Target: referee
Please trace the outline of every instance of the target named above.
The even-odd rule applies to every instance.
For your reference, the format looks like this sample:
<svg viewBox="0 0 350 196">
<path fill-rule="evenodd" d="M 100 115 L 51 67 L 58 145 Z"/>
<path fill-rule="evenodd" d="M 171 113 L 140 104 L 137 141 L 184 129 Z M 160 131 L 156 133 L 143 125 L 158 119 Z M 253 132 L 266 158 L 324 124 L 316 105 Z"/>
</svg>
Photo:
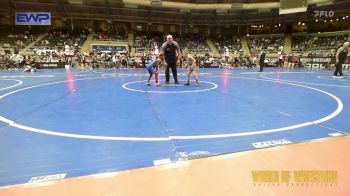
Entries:
<svg viewBox="0 0 350 196">
<path fill-rule="evenodd" d="M 259 64 L 260 68 L 259 72 L 263 72 L 263 70 L 265 62 L 266 55 L 265 48 L 263 48 L 259 56 Z"/>
<path fill-rule="evenodd" d="M 167 35 L 166 40 L 165 44 L 164 42 L 161 48 L 162 54 L 163 52 L 165 56 L 165 60 L 167 64 L 166 67 L 166 73 L 165 71 L 166 77 L 166 84 L 169 84 L 170 77 L 169 72 L 170 67 L 172 69 L 172 73 L 175 81 L 175 84 L 179 84 L 177 74 L 177 70 L 176 65 L 180 63 L 181 55 L 180 47 L 179 46 L 177 42 L 173 41 L 173 37 L 171 35 Z"/>
<path fill-rule="evenodd" d="M 344 42 L 343 46 L 339 48 L 336 54 L 336 59 L 335 70 L 333 78 L 342 78 L 343 76 L 342 69 L 343 63 L 345 63 L 346 62 L 349 48 L 349 42 L 347 41 L 348 42 Z M 339 72 L 339 77 L 337 76 L 338 74 Z"/>
</svg>

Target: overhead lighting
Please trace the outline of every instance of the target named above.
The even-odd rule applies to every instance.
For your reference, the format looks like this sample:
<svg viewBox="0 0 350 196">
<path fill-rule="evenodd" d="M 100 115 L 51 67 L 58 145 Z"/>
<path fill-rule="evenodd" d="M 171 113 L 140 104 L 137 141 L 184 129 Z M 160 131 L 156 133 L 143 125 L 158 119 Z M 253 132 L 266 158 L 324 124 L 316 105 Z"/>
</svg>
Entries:
<svg viewBox="0 0 350 196">
<path fill-rule="evenodd" d="M 150 2 L 151 6 L 162 6 L 162 0 L 151 0 Z"/>
<path fill-rule="evenodd" d="M 223 14 L 221 15 L 226 14 L 228 13 L 228 10 L 216 10 L 217 15 L 218 14 Z"/>
<path fill-rule="evenodd" d="M 320 32 L 317 33 L 320 34 Z"/>
<path fill-rule="evenodd" d="M 243 7 L 243 3 L 235 3 L 231 4 L 231 9 L 242 9 Z"/>
<path fill-rule="evenodd" d="M 305 26 L 305 23 L 302 23 L 303 26 Z"/>
<path fill-rule="evenodd" d="M 340 20 L 338 19 L 337 17 L 336 21 Z"/>
<path fill-rule="evenodd" d="M 188 13 L 192 11 L 189 9 L 180 9 L 180 12 Z"/>
<path fill-rule="evenodd" d="M 327 20 L 324 20 L 324 22 L 327 22 Z"/>
<path fill-rule="evenodd" d="M 134 8 L 135 9 L 139 7 L 137 5 L 125 4 L 125 7 L 128 8 Z"/>
<path fill-rule="evenodd" d="M 258 12 L 271 12 L 271 9 L 258 9 Z"/>
<path fill-rule="evenodd" d="M 251 35 L 247 34 L 247 38 L 248 37 Z"/>
<path fill-rule="evenodd" d="M 281 27 L 281 24 L 277 25 L 280 27 Z"/>
<path fill-rule="evenodd" d="M 84 1 L 82 0 L 68 0 L 69 4 L 78 5 L 83 5 L 84 3 Z"/>
<path fill-rule="evenodd" d="M 322 2 L 321 0 L 321 2 L 316 4 L 316 6 L 321 6 L 332 5 L 333 3 L 333 1 L 326 1 Z"/>
<path fill-rule="evenodd" d="M 316 19 L 315 22 L 318 22 L 318 19 Z"/>
<path fill-rule="evenodd" d="M 298 25 L 301 25 L 301 22 L 298 22 Z"/>
<path fill-rule="evenodd" d="M 333 22 L 332 18 L 330 21 L 331 22 Z"/>
</svg>

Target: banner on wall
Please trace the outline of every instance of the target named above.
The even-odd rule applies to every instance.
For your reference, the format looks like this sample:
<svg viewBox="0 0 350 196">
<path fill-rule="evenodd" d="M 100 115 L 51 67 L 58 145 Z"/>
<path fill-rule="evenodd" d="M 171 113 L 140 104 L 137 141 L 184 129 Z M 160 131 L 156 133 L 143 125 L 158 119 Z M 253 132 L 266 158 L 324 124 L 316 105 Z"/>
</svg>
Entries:
<svg viewBox="0 0 350 196">
<path fill-rule="evenodd" d="M 49 12 L 17 12 L 15 16 L 15 24 L 18 25 L 51 25 L 51 13 Z"/>
<path fill-rule="evenodd" d="M 335 57 L 301 57 L 300 59 L 301 63 L 305 66 L 316 67 L 323 67 L 328 66 L 332 64 L 335 64 Z"/>
<path fill-rule="evenodd" d="M 304 66 L 313 67 L 317 67 L 321 68 L 326 67 L 332 67 L 329 65 L 333 65 L 336 64 L 336 60 L 335 56 L 330 56 L 332 57 L 301 57 L 300 59 L 302 63 Z M 349 66 L 350 60 L 350 56 L 348 56 L 347 58 L 347 62 L 342 66 Z"/>
<path fill-rule="evenodd" d="M 35 67 L 38 69 L 53 69 L 64 68 L 67 63 L 65 62 L 36 62 Z"/>
</svg>

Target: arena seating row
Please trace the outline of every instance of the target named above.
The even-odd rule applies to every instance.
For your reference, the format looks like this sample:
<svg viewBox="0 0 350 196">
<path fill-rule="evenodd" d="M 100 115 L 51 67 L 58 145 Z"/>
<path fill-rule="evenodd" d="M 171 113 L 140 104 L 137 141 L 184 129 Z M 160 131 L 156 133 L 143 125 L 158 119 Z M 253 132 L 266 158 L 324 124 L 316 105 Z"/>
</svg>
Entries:
<svg viewBox="0 0 350 196">
<path fill-rule="evenodd" d="M 206 38 L 205 36 L 190 34 L 186 34 L 188 35 L 181 35 L 183 36 L 175 35 L 174 38 L 179 44 L 181 48 L 188 48 L 189 52 L 193 54 L 203 54 L 210 50 L 209 49 L 208 45 L 206 43 Z"/>
<path fill-rule="evenodd" d="M 271 52 L 277 53 L 275 52 L 279 51 L 280 47 L 284 45 L 284 42 L 283 37 L 261 37 L 257 38 L 249 37 L 248 39 L 248 43 L 249 49 L 251 53 L 259 53 L 261 49 L 265 49 L 267 52 Z"/>
<path fill-rule="evenodd" d="M 128 36 L 126 31 L 122 28 L 121 27 L 119 28 L 111 28 L 107 30 L 96 30 L 94 34 L 94 38 L 95 40 L 104 41 L 126 41 Z"/>
<path fill-rule="evenodd" d="M 33 41 L 34 41 L 36 34 L 33 33 L 28 31 L 24 31 L 22 32 L 15 33 L 13 32 L 0 32 L 0 47 L 6 49 L 14 49 L 14 48 L 18 49 L 18 50 L 23 48 L 28 44 Z"/>
<path fill-rule="evenodd" d="M 135 48 L 136 53 L 148 53 L 155 50 L 155 46 L 157 46 L 159 48 L 160 48 L 163 41 L 164 41 L 163 36 L 165 36 L 161 33 L 146 33 L 139 32 L 135 33 L 135 38 L 133 47 Z"/>
<path fill-rule="evenodd" d="M 221 54 L 225 54 L 227 48 L 230 53 L 230 54 L 235 53 L 237 53 L 242 50 L 242 44 L 240 38 L 236 36 L 219 36 L 215 37 L 212 37 L 212 40 L 215 46 Z"/>
<path fill-rule="evenodd" d="M 50 50 L 59 49 L 63 49 L 65 45 L 67 45 L 72 48 L 76 50 L 80 48 L 86 39 L 88 32 L 87 30 L 79 29 L 76 30 L 71 32 L 67 30 L 50 30 L 48 36 L 36 43 L 32 49 L 43 49 Z"/>
<path fill-rule="evenodd" d="M 341 35 L 323 36 L 318 36 L 300 35 L 292 36 L 292 53 L 299 52 L 311 54 L 315 56 L 326 56 L 335 55 L 336 49 L 340 47 L 344 40 L 348 38 L 349 34 L 339 34 Z M 79 50 L 88 35 L 88 31 L 84 29 L 77 29 L 71 32 L 71 31 L 60 29 L 52 29 L 48 32 L 48 36 L 36 43 L 32 49 L 37 50 L 44 49 L 49 50 L 64 49 L 64 45 L 69 45 L 70 49 Z M 144 53 L 148 53 L 154 51 L 156 45 L 159 49 L 165 40 L 166 33 L 158 33 L 135 32 L 135 38 L 133 46 L 137 54 Z M 14 33 L 4 31 L 6 32 L 0 32 L 0 49 L 3 51 L 10 47 L 20 49 L 34 40 L 37 34 L 27 31 Z M 247 38 L 250 53 L 254 54 L 259 53 L 262 48 L 265 48 L 268 52 L 275 53 L 285 44 L 282 36 L 258 37 L 251 36 Z M 206 42 L 207 37 L 196 34 L 179 35 L 173 34 L 174 39 L 178 42 L 181 48 L 188 47 L 191 54 L 204 54 L 210 50 Z M 224 54 L 228 49 L 231 55 L 232 54 L 242 51 L 242 44 L 240 38 L 236 36 L 221 35 L 210 38 L 221 54 Z"/>
<path fill-rule="evenodd" d="M 158 33 L 147 33 L 137 32 L 135 36 L 134 45 L 133 45 L 136 51 L 136 53 L 147 53 L 151 51 L 154 51 L 156 45 L 160 50 L 161 46 L 166 39 L 166 34 Z M 185 48 L 185 47 L 189 49 L 190 53 L 194 54 L 200 53 L 204 53 L 210 50 L 206 43 L 206 37 L 198 35 L 193 35 L 189 34 L 187 35 L 183 35 L 173 34 L 174 40 L 176 40 L 181 48 Z"/>
<path fill-rule="evenodd" d="M 292 50 L 297 52 L 302 51 L 312 51 L 329 50 L 336 49 L 342 45 L 343 41 L 344 41 L 348 38 L 348 34 L 343 34 L 345 35 L 324 36 L 293 36 L 292 39 Z"/>
</svg>

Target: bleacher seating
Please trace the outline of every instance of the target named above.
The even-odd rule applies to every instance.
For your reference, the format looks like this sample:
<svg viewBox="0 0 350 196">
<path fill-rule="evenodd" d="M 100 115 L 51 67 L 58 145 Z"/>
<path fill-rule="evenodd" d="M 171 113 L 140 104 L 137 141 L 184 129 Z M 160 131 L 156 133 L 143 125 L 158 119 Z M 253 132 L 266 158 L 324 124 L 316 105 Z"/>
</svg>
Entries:
<svg viewBox="0 0 350 196">
<path fill-rule="evenodd" d="M 70 32 L 66 30 L 50 30 L 48 36 L 45 38 L 36 43 L 34 46 L 35 49 L 56 50 L 63 50 L 66 44 L 67 45 L 72 49 L 77 50 L 82 46 L 82 45 L 86 39 L 87 35 L 88 34 L 86 30 L 78 29 L 77 30 Z"/>
<path fill-rule="evenodd" d="M 284 45 L 282 35 L 281 37 L 277 36 L 279 37 L 248 37 L 248 46 L 251 53 L 259 53 L 261 49 L 265 48 L 266 51 L 270 53 L 276 53 L 279 51 L 280 47 Z"/>
<path fill-rule="evenodd" d="M 135 34 L 135 38 L 133 47 L 135 48 L 136 53 L 148 53 L 155 50 L 155 46 L 157 46 L 159 49 L 164 41 L 163 37 L 165 36 L 161 33 L 150 33 L 138 32 L 136 33 Z"/>
<path fill-rule="evenodd" d="M 32 33 L 27 30 L 20 32 L 0 32 L 0 47 L 7 50 L 7 49 L 11 49 L 12 51 L 15 47 L 18 50 L 22 49 L 28 44 L 33 41 L 34 41 L 36 34 Z"/>
<path fill-rule="evenodd" d="M 174 40 L 176 40 L 179 44 L 180 48 L 188 48 L 189 52 L 193 54 L 197 54 L 201 53 L 202 54 L 207 53 L 205 52 L 209 50 L 209 48 L 206 43 L 206 37 L 201 35 L 195 34 L 186 34 L 188 35 L 184 35 L 178 36 L 180 35 L 174 35 Z"/>
<path fill-rule="evenodd" d="M 345 35 L 324 36 L 293 36 L 292 39 L 292 50 L 296 52 L 305 51 L 311 51 L 334 50 L 341 46 L 344 41 L 348 38 L 348 34 L 343 34 Z"/>
<path fill-rule="evenodd" d="M 94 35 L 94 39 L 96 40 L 103 41 L 126 41 L 128 37 L 127 32 L 122 28 L 114 28 L 116 29 L 110 28 L 112 29 L 104 30 L 96 30 Z"/>
<path fill-rule="evenodd" d="M 226 51 L 227 48 L 231 54 L 236 53 L 237 53 L 242 50 L 242 44 L 240 38 L 236 36 L 220 36 L 216 37 L 213 37 L 212 40 L 215 46 L 221 54 L 224 54 Z"/>
</svg>

